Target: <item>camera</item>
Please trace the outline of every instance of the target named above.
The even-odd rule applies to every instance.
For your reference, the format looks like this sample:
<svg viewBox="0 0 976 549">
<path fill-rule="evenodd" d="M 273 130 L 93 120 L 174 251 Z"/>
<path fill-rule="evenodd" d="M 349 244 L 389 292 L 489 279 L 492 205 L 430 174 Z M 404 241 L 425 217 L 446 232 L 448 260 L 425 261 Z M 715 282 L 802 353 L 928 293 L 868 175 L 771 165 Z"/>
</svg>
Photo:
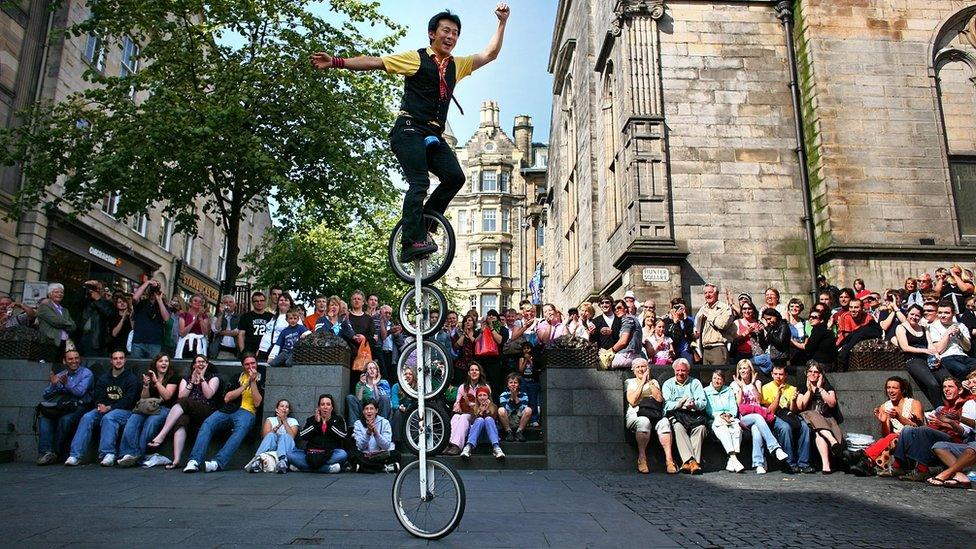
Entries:
<svg viewBox="0 0 976 549">
<path fill-rule="evenodd" d="M 90 283 L 85 283 L 84 286 L 84 290 L 87 292 L 99 291 L 99 289 L 97 285 Z"/>
</svg>

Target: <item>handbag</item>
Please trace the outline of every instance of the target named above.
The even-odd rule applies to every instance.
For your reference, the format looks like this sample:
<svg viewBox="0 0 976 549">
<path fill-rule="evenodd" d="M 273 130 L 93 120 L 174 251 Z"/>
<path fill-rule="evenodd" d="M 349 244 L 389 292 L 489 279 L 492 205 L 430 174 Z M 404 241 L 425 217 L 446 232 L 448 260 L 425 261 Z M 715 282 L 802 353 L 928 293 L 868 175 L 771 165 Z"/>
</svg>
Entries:
<svg viewBox="0 0 976 549">
<path fill-rule="evenodd" d="M 756 404 L 739 404 L 738 408 L 740 417 L 752 414 L 759 414 L 768 423 L 772 422 L 775 418 L 775 415 L 770 413 L 767 408 Z"/>
<path fill-rule="evenodd" d="M 367 362 L 372 361 L 372 356 L 369 344 L 365 338 L 360 344 L 360 345 L 355 358 L 354 359 L 351 366 L 351 370 L 359 372 L 365 371 Z"/>
<path fill-rule="evenodd" d="M 672 425 L 676 423 L 681 423 L 689 434 L 695 428 L 699 426 L 705 426 L 707 422 L 707 418 L 704 412 L 695 410 L 695 411 L 679 408 L 669 411 L 667 415 Z"/>
<path fill-rule="evenodd" d="M 527 340 L 523 337 L 520 337 L 516 339 L 511 339 L 504 344 L 502 350 L 502 354 L 506 356 L 521 356 L 522 352 L 521 346 Z"/>
<path fill-rule="evenodd" d="M 604 371 L 609 370 L 613 361 L 615 353 L 609 349 L 600 349 L 598 353 L 599 363 L 599 369 Z"/>
<path fill-rule="evenodd" d="M 59 394 L 43 400 L 36 406 L 37 413 L 49 419 L 56 420 L 62 416 L 77 410 L 79 406 L 78 401 L 69 395 L 63 394 Z"/>
<path fill-rule="evenodd" d="M 663 407 L 661 402 L 651 397 L 643 397 L 638 405 L 637 415 L 641 417 L 645 417 L 651 420 L 652 424 L 663 418 Z"/>
<path fill-rule="evenodd" d="M 137 401 L 134 411 L 137 413 L 144 415 L 157 415 L 160 411 L 162 400 L 161 398 L 152 397 L 148 398 L 143 398 Z"/>
<path fill-rule="evenodd" d="M 475 343 L 475 357 L 495 357 L 499 356 L 499 350 L 497 342 L 494 339 L 491 328 L 485 328 L 481 333 Z"/>
</svg>

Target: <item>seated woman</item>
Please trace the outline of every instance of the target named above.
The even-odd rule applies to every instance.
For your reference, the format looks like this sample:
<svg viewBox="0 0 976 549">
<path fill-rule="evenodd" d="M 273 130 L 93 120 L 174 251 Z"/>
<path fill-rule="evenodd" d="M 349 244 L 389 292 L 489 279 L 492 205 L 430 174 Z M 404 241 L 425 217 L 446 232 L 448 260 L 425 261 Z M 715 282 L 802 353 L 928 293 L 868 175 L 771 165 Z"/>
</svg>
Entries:
<svg viewBox="0 0 976 549">
<path fill-rule="evenodd" d="M 805 386 L 799 388 L 796 404 L 801 416 L 809 425 L 815 436 L 815 443 L 822 461 L 822 473 L 826 475 L 832 473 L 830 461 L 831 456 L 837 458 L 841 457 L 843 434 L 838 421 L 842 420 L 835 391 L 825 376 L 822 367 L 819 363 L 811 361 L 807 367 L 806 374 L 807 378 Z"/>
<path fill-rule="evenodd" d="M 646 317 L 648 324 L 653 324 L 644 331 L 644 339 L 643 344 L 647 357 L 653 357 L 654 366 L 670 366 L 676 356 L 672 339 L 665 335 L 665 323 L 664 319 L 657 319 L 652 321 L 650 316 Z"/>
<path fill-rule="evenodd" d="M 663 400 L 659 382 L 650 375 L 649 363 L 646 359 L 638 358 L 633 361 L 631 368 L 634 374 L 634 378 L 627 379 L 625 383 L 625 396 L 627 403 L 626 418 L 626 428 L 634 432 L 636 437 L 638 454 L 637 461 L 637 468 L 639 472 L 645 474 L 649 473 L 649 468 L 647 462 L 646 450 L 651 438 L 651 433 L 655 422 L 661 419 L 662 415 L 658 413 L 656 418 L 639 415 L 639 406 L 642 399 L 649 398 L 662 404 Z M 677 474 L 672 454 L 672 436 L 669 432 L 659 434 L 659 439 L 665 454 L 669 474 Z M 662 408 L 658 407 L 659 413 Z"/>
<path fill-rule="evenodd" d="M 933 452 L 948 468 L 929 480 L 929 484 L 942 485 L 947 487 L 972 488 L 972 482 L 964 471 L 968 469 L 972 470 L 976 464 L 976 441 L 971 440 L 967 444 L 946 442 L 938 442 L 933 447 Z M 966 380 L 962 382 L 963 388 L 971 394 L 976 394 L 976 371 L 968 375 Z M 960 422 L 972 428 L 976 428 L 976 421 L 962 416 Z"/>
<path fill-rule="evenodd" d="M 905 314 L 907 321 L 895 327 L 895 338 L 906 360 L 906 367 L 909 374 L 921 389 L 923 393 L 933 407 L 937 406 L 942 400 L 942 382 L 951 375 L 942 365 L 934 361 L 931 367 L 928 361 L 934 357 L 934 351 L 929 349 L 926 328 L 920 324 L 924 314 L 924 307 L 913 303 Z M 926 306 L 934 311 L 936 307 L 934 303 Z"/>
<path fill-rule="evenodd" d="M 356 465 L 358 472 L 367 473 L 373 473 L 381 471 L 392 473 L 398 471 L 399 454 L 396 450 L 390 422 L 378 414 L 378 408 L 376 402 L 372 400 L 366 400 L 363 404 L 363 417 L 354 424 L 353 435 L 355 446 L 352 460 Z"/>
<path fill-rule="evenodd" d="M 178 390 L 178 399 L 166 416 L 166 420 L 160 432 L 147 443 L 147 449 L 156 449 L 162 444 L 168 434 L 175 429 L 173 440 L 174 457 L 171 463 L 165 466 L 169 469 L 181 468 L 181 458 L 187 436 L 187 428 L 198 429 L 209 416 L 215 411 L 217 404 L 214 399 L 218 394 L 220 383 L 215 370 L 205 355 L 196 355 L 190 373 L 182 378 Z"/>
<path fill-rule="evenodd" d="M 917 427 L 923 423 L 923 410 L 922 403 L 912 397 L 912 390 L 908 380 L 898 376 L 892 376 L 885 381 L 885 393 L 888 399 L 873 411 L 880 425 L 881 438 L 864 450 L 848 454 L 848 461 L 851 465 L 851 473 L 857 476 L 869 476 L 881 471 L 883 476 L 890 476 L 891 464 L 891 457 L 901 431 L 906 427 Z"/>
<path fill-rule="evenodd" d="M 704 389 L 707 401 L 706 412 L 710 419 L 712 432 L 721 443 L 728 457 L 726 470 L 735 473 L 743 471 L 744 467 L 738 459 L 741 442 L 741 428 L 738 417 L 738 405 L 734 389 L 730 386 L 725 385 L 725 372 L 721 370 L 715 370 L 712 375 L 711 384 Z"/>
<path fill-rule="evenodd" d="M 416 405 L 416 400 L 410 397 L 405 390 L 401 387 L 400 383 L 395 383 L 391 391 L 391 399 L 392 415 L 391 424 L 394 440 L 399 440 L 403 427 L 404 423 L 411 408 Z M 417 389 L 415 369 L 411 367 L 406 367 L 403 372 L 403 376 L 412 388 Z"/>
<path fill-rule="evenodd" d="M 807 336 L 807 330 L 806 321 L 800 316 L 804 309 L 804 303 L 798 298 L 794 297 L 789 300 L 787 307 L 787 314 L 785 320 L 790 330 L 791 341 L 803 343 Z M 792 346 L 789 350 L 791 365 L 798 365 L 805 364 L 805 353 Z"/>
<path fill-rule="evenodd" d="M 837 349 L 833 332 L 828 327 L 824 317 L 829 314 L 820 308 L 815 308 L 809 315 L 807 323 L 811 326 L 809 335 L 803 342 L 791 339 L 790 343 L 795 349 L 802 351 L 807 363 L 812 361 L 821 365 L 824 371 L 831 370 L 836 362 L 837 354 Z"/>
<path fill-rule="evenodd" d="M 505 455 L 500 446 L 500 439 L 496 423 L 497 417 L 497 408 L 491 399 L 491 392 L 489 387 L 479 387 L 476 391 L 476 403 L 472 413 L 473 422 L 469 430 L 466 444 L 460 454 L 461 458 L 470 458 L 470 454 L 477 445 L 483 433 L 492 446 L 493 456 L 499 460 L 503 460 Z"/>
<path fill-rule="evenodd" d="M 960 383 L 955 378 L 949 377 L 943 381 L 944 400 L 942 405 L 926 415 L 927 425 L 923 426 L 902 428 L 894 454 L 895 462 L 892 475 L 900 474 L 911 467 L 911 471 L 900 476 L 901 480 L 922 481 L 929 477 L 928 466 L 935 462 L 932 450 L 935 444 L 939 442 L 962 443 L 973 430 L 968 424 L 976 419 L 976 402 L 969 393 L 964 391 Z M 971 420 L 963 424 L 963 419 Z"/>
<path fill-rule="evenodd" d="M 752 440 L 752 464 L 755 468 L 757 474 L 766 474 L 767 470 L 763 446 L 780 461 L 788 460 L 788 456 L 781 446 L 770 428 L 769 423 L 775 420 L 775 416 L 768 412 L 767 408 L 761 405 L 761 382 L 756 376 L 753 364 L 749 359 L 742 359 L 737 364 L 735 377 L 731 385 L 735 393 L 741 425 L 750 429 Z"/>
<path fill-rule="evenodd" d="M 388 382 L 382 379 L 380 368 L 376 361 L 371 361 L 366 364 L 365 369 L 355 387 L 355 394 L 347 395 L 346 400 L 347 411 L 350 422 L 354 424 L 361 417 L 363 403 L 367 400 L 373 400 L 377 405 L 381 416 L 388 419 L 391 414 L 391 390 Z"/>
<path fill-rule="evenodd" d="M 465 445 L 468 436 L 468 432 L 473 420 L 473 414 L 476 409 L 477 401 L 476 391 L 482 387 L 489 387 L 479 364 L 475 362 L 471 362 L 468 367 L 468 376 L 464 383 L 458 388 L 453 410 L 454 414 L 451 419 L 450 443 L 444 451 L 444 455 L 460 455 L 461 447 Z"/>
<path fill-rule="evenodd" d="M 306 444 L 304 449 L 293 448 L 284 456 L 285 466 L 297 471 L 323 473 L 339 473 L 348 456 L 346 451 L 341 448 L 348 435 L 346 423 L 342 416 L 336 413 L 334 399 L 330 394 L 323 394 L 319 396 L 315 414 L 307 419 L 298 436 Z M 281 462 L 284 460 L 279 459 L 278 470 L 283 472 Z"/>
<path fill-rule="evenodd" d="M 124 456 L 116 462 L 119 467 L 130 467 L 136 464 L 145 453 L 148 443 L 161 429 L 171 408 L 177 403 L 180 378 L 171 364 L 169 356 L 164 353 L 158 353 L 154 359 L 150 367 L 142 377 L 143 382 L 140 399 L 155 398 L 161 399 L 158 413 L 149 415 L 139 412 L 138 405 L 126 422 L 123 433 L 119 452 Z"/>
<path fill-rule="evenodd" d="M 289 451 L 295 448 L 294 439 L 298 431 L 299 424 L 297 419 L 290 417 L 290 402 L 286 399 L 281 399 L 276 403 L 274 416 L 269 417 L 264 421 L 262 429 L 262 440 L 251 461 L 244 467 L 245 471 L 256 473 L 266 469 L 262 454 L 273 453 L 275 457 L 280 459 L 275 464 L 275 470 L 280 473 L 287 472 L 287 462 L 282 462 L 280 458 L 286 456 Z"/>
</svg>

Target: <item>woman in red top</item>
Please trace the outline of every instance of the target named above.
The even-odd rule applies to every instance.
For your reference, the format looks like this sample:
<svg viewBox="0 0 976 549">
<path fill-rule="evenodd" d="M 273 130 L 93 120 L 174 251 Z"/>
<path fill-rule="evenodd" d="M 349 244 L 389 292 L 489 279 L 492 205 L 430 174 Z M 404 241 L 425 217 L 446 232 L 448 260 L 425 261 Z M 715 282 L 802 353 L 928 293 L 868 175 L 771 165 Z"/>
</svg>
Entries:
<svg viewBox="0 0 976 549">
<path fill-rule="evenodd" d="M 178 346 L 179 354 L 178 358 L 204 353 L 203 343 L 210 330 L 210 319 L 206 309 L 206 298 L 201 294 L 195 294 L 191 297 L 187 311 L 178 314 L 179 337 L 183 340 Z"/>
</svg>

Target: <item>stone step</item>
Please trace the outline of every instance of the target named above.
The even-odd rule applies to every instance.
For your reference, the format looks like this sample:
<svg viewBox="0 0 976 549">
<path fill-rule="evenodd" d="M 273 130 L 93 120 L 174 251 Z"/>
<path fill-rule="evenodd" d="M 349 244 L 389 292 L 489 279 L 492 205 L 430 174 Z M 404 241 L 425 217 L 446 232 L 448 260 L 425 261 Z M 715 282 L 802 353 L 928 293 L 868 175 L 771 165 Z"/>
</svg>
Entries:
<svg viewBox="0 0 976 549">
<path fill-rule="evenodd" d="M 506 453 L 505 460 L 499 460 L 488 454 L 473 454 L 469 459 L 463 459 L 458 456 L 439 456 L 436 458 L 446 462 L 458 469 L 499 470 L 538 470 L 547 468 L 547 458 L 543 455 L 533 455 L 511 454 Z"/>
</svg>

